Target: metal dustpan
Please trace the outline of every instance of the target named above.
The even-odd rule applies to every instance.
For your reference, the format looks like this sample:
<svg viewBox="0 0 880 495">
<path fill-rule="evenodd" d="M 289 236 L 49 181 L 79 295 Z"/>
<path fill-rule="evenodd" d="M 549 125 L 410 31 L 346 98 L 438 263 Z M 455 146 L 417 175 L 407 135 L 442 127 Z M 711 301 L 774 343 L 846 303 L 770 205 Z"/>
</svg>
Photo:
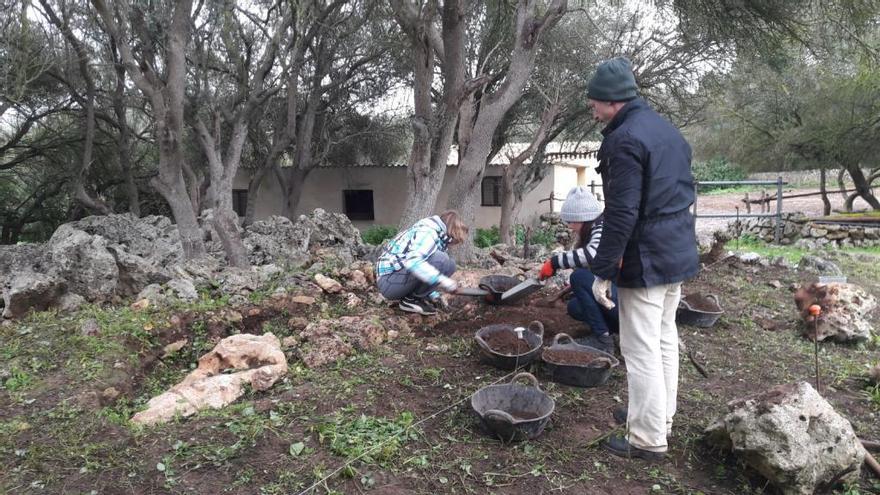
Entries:
<svg viewBox="0 0 880 495">
<path fill-rule="evenodd" d="M 523 281 L 511 288 L 501 294 L 501 301 L 505 303 L 512 303 L 528 296 L 542 289 L 544 285 L 534 278 L 530 278 Z"/>
</svg>

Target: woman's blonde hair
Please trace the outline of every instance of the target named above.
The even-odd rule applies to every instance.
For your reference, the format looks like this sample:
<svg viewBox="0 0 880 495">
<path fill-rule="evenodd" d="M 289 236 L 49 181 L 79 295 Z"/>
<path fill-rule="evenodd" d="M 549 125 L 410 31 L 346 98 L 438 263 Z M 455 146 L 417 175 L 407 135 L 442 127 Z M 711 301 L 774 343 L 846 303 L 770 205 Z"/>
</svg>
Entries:
<svg viewBox="0 0 880 495">
<path fill-rule="evenodd" d="M 449 210 L 440 214 L 440 218 L 446 227 L 448 236 L 456 243 L 461 243 L 468 239 L 469 228 L 461 219 L 457 211 Z"/>
</svg>

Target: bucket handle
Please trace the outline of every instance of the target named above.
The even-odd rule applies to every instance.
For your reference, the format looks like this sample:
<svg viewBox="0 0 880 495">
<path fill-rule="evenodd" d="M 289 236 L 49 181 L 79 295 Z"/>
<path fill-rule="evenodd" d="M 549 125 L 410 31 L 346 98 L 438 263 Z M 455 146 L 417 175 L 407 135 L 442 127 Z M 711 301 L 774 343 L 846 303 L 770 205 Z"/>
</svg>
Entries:
<svg viewBox="0 0 880 495">
<path fill-rule="evenodd" d="M 530 373 L 526 372 L 520 372 L 513 377 L 510 382 L 511 384 L 517 382 L 521 378 L 526 378 L 530 383 L 533 386 L 540 391 L 539 383 L 536 377 Z"/>
<path fill-rule="evenodd" d="M 605 357 L 601 357 L 594 360 L 590 363 L 591 365 L 595 363 L 603 365 L 601 366 L 592 366 L 590 367 L 600 368 L 604 368 L 609 369 L 612 367 L 613 363 L 614 362 L 610 359 Z"/>
<path fill-rule="evenodd" d="M 515 421 L 512 415 L 511 415 L 505 411 L 497 409 L 489 409 L 484 414 L 484 418 L 487 420 L 493 420 L 505 422 L 512 425 Z"/>
<path fill-rule="evenodd" d="M 567 343 L 573 343 L 574 341 L 572 337 L 565 333 L 560 333 L 556 334 L 553 340 L 553 344 L 559 344 L 561 339 L 567 339 Z"/>
<path fill-rule="evenodd" d="M 717 306 L 719 311 L 721 311 L 722 310 L 718 296 L 714 294 L 708 294 L 707 293 L 706 298 L 712 300 L 716 305 Z"/>
<path fill-rule="evenodd" d="M 532 321 L 528 326 L 528 329 L 532 331 L 538 335 L 539 337 L 543 338 L 544 332 L 544 327 L 541 321 L 535 320 L 536 321 Z M 537 330 L 533 329 L 534 326 Z"/>
<path fill-rule="evenodd" d="M 501 294 L 488 284 L 481 283 L 477 286 L 482 289 L 488 293 L 484 296 L 485 301 L 495 304 Z"/>
<path fill-rule="evenodd" d="M 491 352 L 491 348 L 489 346 L 482 337 L 481 335 L 477 334 L 476 336 L 475 334 L 475 339 L 480 347 L 487 351 Z"/>
</svg>

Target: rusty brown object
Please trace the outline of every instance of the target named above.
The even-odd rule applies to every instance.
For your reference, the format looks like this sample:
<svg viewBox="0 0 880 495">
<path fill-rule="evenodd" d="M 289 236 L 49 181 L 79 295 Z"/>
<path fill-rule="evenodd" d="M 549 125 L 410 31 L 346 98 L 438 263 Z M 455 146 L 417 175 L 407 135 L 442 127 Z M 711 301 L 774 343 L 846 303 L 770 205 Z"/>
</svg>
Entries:
<svg viewBox="0 0 880 495">
<path fill-rule="evenodd" d="M 533 304 L 537 306 L 547 307 L 551 307 L 559 300 L 571 292 L 571 285 L 567 285 L 555 294 L 551 296 L 537 300 Z"/>
</svg>

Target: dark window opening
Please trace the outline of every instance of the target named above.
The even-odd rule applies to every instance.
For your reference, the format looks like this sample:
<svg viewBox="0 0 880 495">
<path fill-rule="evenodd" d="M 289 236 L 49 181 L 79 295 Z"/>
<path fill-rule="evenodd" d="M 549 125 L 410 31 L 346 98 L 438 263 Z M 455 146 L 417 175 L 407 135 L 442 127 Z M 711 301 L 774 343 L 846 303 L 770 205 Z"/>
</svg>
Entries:
<svg viewBox="0 0 880 495">
<path fill-rule="evenodd" d="M 374 213 L 373 190 L 344 190 L 344 211 L 350 220 L 374 220 Z"/>
<path fill-rule="evenodd" d="M 232 191 L 233 209 L 238 216 L 244 217 L 246 213 L 248 194 L 248 190 L 244 189 L 235 189 Z"/>
<path fill-rule="evenodd" d="M 501 176 L 488 176 L 483 178 L 481 185 L 481 206 L 501 206 Z"/>
</svg>

